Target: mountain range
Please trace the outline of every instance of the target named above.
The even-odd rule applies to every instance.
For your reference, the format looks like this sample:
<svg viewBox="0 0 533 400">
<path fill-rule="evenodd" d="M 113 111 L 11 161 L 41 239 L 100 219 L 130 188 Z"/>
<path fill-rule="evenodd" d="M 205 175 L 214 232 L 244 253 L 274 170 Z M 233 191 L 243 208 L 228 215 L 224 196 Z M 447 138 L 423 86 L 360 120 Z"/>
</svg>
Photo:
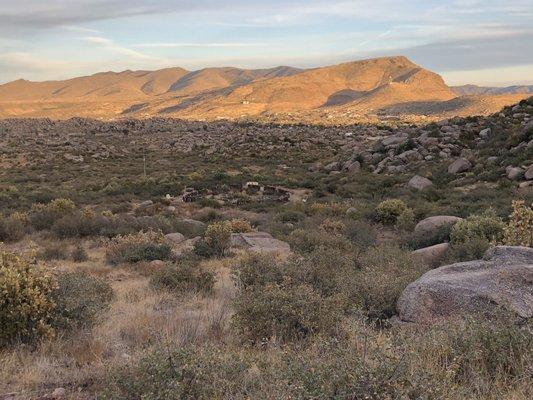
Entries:
<svg viewBox="0 0 533 400">
<path fill-rule="evenodd" d="M 0 85 L 0 117 L 40 117 L 63 118 L 83 116 L 105 119 L 162 116 L 196 119 L 216 119 L 263 118 L 275 115 L 313 115 L 318 120 L 325 115 L 347 119 L 364 116 L 389 114 L 433 116 L 449 113 L 459 115 L 467 113 L 487 114 L 530 94 L 533 87 L 491 88 L 473 86 L 449 87 L 440 76 L 419 66 L 402 56 L 396 56 L 350 62 L 312 69 L 301 69 L 285 66 L 266 69 L 213 68 L 191 71 L 176 67 L 152 71 L 103 72 L 88 76 L 59 81 L 35 82 L 19 80 Z"/>
</svg>

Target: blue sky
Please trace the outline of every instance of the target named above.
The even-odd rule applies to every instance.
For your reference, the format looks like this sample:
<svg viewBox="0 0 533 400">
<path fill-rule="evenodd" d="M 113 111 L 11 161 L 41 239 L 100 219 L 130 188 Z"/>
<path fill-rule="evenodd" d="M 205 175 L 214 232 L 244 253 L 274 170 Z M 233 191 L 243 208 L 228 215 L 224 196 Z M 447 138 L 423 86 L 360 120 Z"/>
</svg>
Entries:
<svg viewBox="0 0 533 400">
<path fill-rule="evenodd" d="M 458 0 L 425 1 L 373 0 L 272 0 L 268 1 L 240 0 L 0 0 L 0 83 L 21 78 L 33 80 L 61 79 L 103 71 L 133 69 L 156 69 L 173 66 L 180 66 L 191 70 L 211 66 L 233 66 L 251 68 L 290 65 L 300 67 L 313 67 L 378 56 L 404 55 L 421 65 L 442 74 L 449 84 L 471 83 L 489 85 L 533 84 L 533 0 L 496 1 Z"/>
</svg>

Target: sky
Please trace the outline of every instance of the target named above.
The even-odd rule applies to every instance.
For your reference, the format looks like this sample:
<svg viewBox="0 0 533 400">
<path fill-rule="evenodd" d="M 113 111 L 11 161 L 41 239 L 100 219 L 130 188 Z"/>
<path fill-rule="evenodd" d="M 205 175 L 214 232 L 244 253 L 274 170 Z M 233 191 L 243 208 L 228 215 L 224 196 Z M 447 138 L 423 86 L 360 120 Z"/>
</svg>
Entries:
<svg viewBox="0 0 533 400">
<path fill-rule="evenodd" d="M 182 0 L 0 0 L 0 84 L 20 78 L 37 81 L 69 78 L 103 71 L 148 70 L 177 66 L 192 70 L 213 66 L 232 66 L 246 68 L 258 68 L 285 65 L 306 68 L 380 56 L 403 55 L 420 65 L 441 74 L 449 85 L 472 84 L 496 86 L 519 84 L 533 84 L 533 0 L 410 0 Z"/>
</svg>

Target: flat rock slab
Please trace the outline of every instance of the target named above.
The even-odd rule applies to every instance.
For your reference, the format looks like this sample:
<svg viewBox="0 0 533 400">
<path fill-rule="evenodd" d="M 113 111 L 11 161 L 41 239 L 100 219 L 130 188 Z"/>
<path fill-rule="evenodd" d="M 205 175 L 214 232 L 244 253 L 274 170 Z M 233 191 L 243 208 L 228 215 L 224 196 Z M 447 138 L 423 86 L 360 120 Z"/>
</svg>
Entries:
<svg viewBox="0 0 533 400">
<path fill-rule="evenodd" d="M 231 246 L 235 248 L 243 249 L 256 252 L 290 252 L 290 247 L 288 243 L 274 238 L 269 234 L 265 232 L 249 232 L 247 233 L 235 233 L 231 235 Z"/>
<path fill-rule="evenodd" d="M 497 309 L 506 310 L 509 314 L 527 318 L 533 317 L 533 248 L 508 246 L 497 246 L 487 251 L 483 260 L 458 263 L 441 267 L 428 272 L 416 281 L 407 286 L 397 303 L 397 309 L 401 320 L 406 322 L 429 323 L 445 318 L 469 314 L 493 314 Z"/>
</svg>

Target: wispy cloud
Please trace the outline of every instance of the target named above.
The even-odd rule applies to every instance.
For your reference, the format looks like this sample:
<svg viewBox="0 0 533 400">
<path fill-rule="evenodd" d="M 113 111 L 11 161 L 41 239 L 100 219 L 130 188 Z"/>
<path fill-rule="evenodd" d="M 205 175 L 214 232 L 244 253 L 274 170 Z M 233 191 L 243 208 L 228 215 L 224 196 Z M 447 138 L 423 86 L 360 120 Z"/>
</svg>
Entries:
<svg viewBox="0 0 533 400">
<path fill-rule="evenodd" d="M 83 38 L 86 42 L 91 43 L 100 47 L 103 49 L 114 53 L 142 59 L 157 59 L 157 58 L 129 48 L 118 45 L 112 40 L 108 38 L 96 36 L 88 36 Z"/>
<path fill-rule="evenodd" d="M 223 48 L 246 47 L 252 47 L 265 46 L 269 44 L 264 43 L 240 43 L 236 42 L 230 43 L 178 43 L 174 42 L 166 43 L 162 43 L 144 43 L 134 44 L 133 47 L 158 48 L 209 48 Z"/>
</svg>

